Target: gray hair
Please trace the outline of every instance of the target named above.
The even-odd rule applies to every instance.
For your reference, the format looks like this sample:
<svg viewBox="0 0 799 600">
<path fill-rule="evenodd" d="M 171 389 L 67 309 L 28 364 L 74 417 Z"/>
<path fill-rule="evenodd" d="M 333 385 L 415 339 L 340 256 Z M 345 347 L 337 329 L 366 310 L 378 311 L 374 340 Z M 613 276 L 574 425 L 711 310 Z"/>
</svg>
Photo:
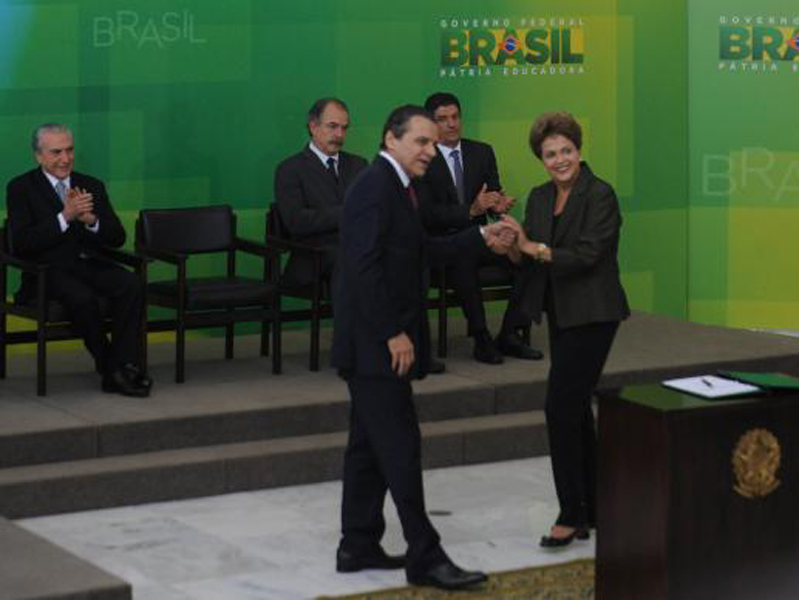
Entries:
<svg viewBox="0 0 799 600">
<path fill-rule="evenodd" d="M 36 152 L 40 151 L 41 136 L 46 133 L 65 133 L 73 137 L 71 129 L 67 125 L 56 123 L 47 123 L 39 126 L 33 131 L 31 141 L 32 149 Z"/>
</svg>

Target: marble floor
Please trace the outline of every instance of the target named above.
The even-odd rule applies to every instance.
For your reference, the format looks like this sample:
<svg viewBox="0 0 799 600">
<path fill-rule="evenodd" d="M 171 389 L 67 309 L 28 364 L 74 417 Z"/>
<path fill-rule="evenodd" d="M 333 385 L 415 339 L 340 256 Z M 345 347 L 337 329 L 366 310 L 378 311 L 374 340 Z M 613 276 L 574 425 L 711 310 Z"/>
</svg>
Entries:
<svg viewBox="0 0 799 600">
<path fill-rule="evenodd" d="M 334 554 L 339 535 L 340 482 L 327 483 L 22 520 L 17 523 L 132 583 L 136 600 L 287 600 L 350 593 L 405 585 L 403 571 L 339 574 L 334 571 Z M 450 556 L 465 568 L 495 571 L 560 562 L 594 556 L 594 541 L 577 542 L 567 549 L 544 551 L 536 543 L 555 518 L 557 510 L 548 457 L 426 471 L 425 481 L 428 509 Z M 404 544 L 393 504 L 387 500 L 387 530 L 383 546 L 390 552 L 403 552 Z"/>
</svg>

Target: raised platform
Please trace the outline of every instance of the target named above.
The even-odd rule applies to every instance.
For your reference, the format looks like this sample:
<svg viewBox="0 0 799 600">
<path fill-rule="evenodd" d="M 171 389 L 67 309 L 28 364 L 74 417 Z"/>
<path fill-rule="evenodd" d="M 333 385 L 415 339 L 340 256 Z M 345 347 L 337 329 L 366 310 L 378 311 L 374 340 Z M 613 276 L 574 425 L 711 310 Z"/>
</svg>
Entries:
<svg viewBox="0 0 799 600">
<path fill-rule="evenodd" d="M 172 344 L 154 344 L 151 354 L 155 388 L 151 398 L 140 400 L 101 393 L 84 351 L 53 353 L 49 397 L 35 397 L 31 356 L 16 356 L 11 361 L 8 379 L 0 384 L 0 514 L 13 518 L 216 494 L 339 478 L 349 410 L 346 387 L 330 368 L 314 373 L 307 371 L 306 332 L 287 332 L 284 375 L 271 375 L 267 359 L 258 358 L 256 338 L 244 336 L 237 340 L 237 359 L 225 362 L 220 339 L 200 339 L 189 344 L 186 384 L 173 384 Z M 455 334 L 446 373 L 415 384 L 425 443 L 425 465 L 438 467 L 546 454 L 547 449 L 542 410 L 548 361 L 533 362 L 509 359 L 501 366 L 487 366 L 471 360 L 469 339 Z M 781 369 L 788 371 L 799 369 L 799 339 L 705 326 L 638 313 L 622 326 L 605 371 L 603 386 L 653 381 L 672 375 L 706 372 L 721 367 Z M 534 331 L 534 344 L 546 346 L 542 330 Z"/>
<path fill-rule="evenodd" d="M 151 345 L 151 368 L 156 384 L 152 397 L 143 400 L 103 394 L 85 351 L 52 352 L 48 397 L 36 397 L 32 355 L 16 355 L 9 361 L 9 379 L 0 382 L 0 516 L 18 518 L 339 479 L 347 428 L 348 406 L 346 385 L 329 368 L 313 374 L 307 370 L 307 331 L 293 331 L 285 334 L 284 375 L 271 375 L 269 361 L 258 356 L 257 338 L 242 336 L 237 341 L 237 359 L 225 362 L 221 340 L 202 338 L 188 344 L 186 384 L 173 383 L 173 346 L 167 342 Z M 426 467 L 442 467 L 547 454 L 543 407 L 548 361 L 533 362 L 509 359 L 502 366 L 486 366 L 471 360 L 471 343 L 463 335 L 463 324 L 455 321 L 446 373 L 415 384 Z M 655 381 L 670 376 L 708 372 L 720 367 L 799 372 L 799 338 L 703 326 L 637 312 L 622 326 L 605 371 L 603 387 Z M 534 344 L 547 350 L 543 328 L 533 332 Z M 15 535 L 10 523 L 1 536 Z"/>
</svg>

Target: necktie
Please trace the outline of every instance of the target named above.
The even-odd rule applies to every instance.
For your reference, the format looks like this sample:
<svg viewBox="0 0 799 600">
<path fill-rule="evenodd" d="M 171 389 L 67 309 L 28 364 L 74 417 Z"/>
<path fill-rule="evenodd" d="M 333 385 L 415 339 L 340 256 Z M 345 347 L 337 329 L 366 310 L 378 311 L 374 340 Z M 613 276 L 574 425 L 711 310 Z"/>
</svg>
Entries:
<svg viewBox="0 0 799 600">
<path fill-rule="evenodd" d="M 328 171 L 332 174 L 335 180 L 338 181 L 338 174 L 336 168 L 336 161 L 333 157 L 329 157 L 327 161 L 327 167 Z"/>
<path fill-rule="evenodd" d="M 462 205 L 465 201 L 464 180 L 464 175 L 460 157 L 460 153 L 457 149 L 452 151 L 450 155 L 453 163 L 453 170 L 455 178 L 455 185 L 459 201 Z"/>
<path fill-rule="evenodd" d="M 413 185 L 408 185 L 407 190 L 413 206 L 415 210 L 418 210 L 419 206 L 418 205 L 418 198 L 415 191 Z"/>
<path fill-rule="evenodd" d="M 56 193 L 62 202 L 63 203 L 66 197 L 67 191 L 66 185 L 63 180 L 58 180 L 55 186 Z"/>
</svg>

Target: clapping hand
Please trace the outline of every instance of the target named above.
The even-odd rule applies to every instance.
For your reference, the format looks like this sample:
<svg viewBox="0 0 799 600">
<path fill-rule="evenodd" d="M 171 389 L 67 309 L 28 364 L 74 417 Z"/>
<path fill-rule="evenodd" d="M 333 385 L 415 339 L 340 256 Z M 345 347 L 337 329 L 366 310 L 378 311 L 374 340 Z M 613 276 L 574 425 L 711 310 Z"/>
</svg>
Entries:
<svg viewBox="0 0 799 600">
<path fill-rule="evenodd" d="M 76 188 L 69 189 L 64 200 L 64 218 L 69 222 L 76 219 L 85 224 L 92 225 L 97 222 L 97 217 L 93 212 L 93 195 L 82 188 Z"/>
<path fill-rule="evenodd" d="M 475 217 L 483 214 L 490 209 L 493 209 L 498 203 L 500 199 L 500 193 L 496 191 L 487 191 L 487 184 L 484 183 L 477 196 L 470 206 L 470 216 Z"/>
<path fill-rule="evenodd" d="M 495 204 L 493 208 L 493 211 L 498 214 L 507 214 L 513 207 L 515 203 L 515 198 L 510 197 L 505 194 L 504 190 L 500 190 Z"/>
</svg>

